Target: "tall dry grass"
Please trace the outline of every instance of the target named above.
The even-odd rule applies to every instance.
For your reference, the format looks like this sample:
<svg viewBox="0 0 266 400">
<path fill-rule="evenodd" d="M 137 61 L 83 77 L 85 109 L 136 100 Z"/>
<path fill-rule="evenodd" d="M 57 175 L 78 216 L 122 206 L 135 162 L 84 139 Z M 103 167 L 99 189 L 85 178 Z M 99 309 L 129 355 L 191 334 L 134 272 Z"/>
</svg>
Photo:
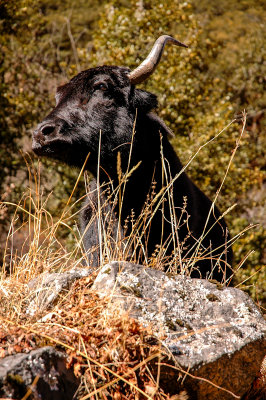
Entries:
<svg viewBox="0 0 266 400">
<path fill-rule="evenodd" d="M 74 203 L 73 195 L 85 168 L 86 160 L 71 194 L 59 218 L 55 220 L 46 207 L 51 194 L 44 198 L 41 184 L 40 165 L 27 161 L 29 176 L 29 188 L 18 204 L 3 202 L 1 206 L 14 207 L 14 213 L 7 238 L 3 264 L 0 275 L 0 295 L 1 309 L 0 324 L 3 339 L 1 356 L 31 349 L 46 344 L 51 344 L 67 352 L 69 366 L 73 367 L 76 375 L 82 379 L 77 399 L 139 399 L 170 399 L 167 393 L 160 389 L 159 380 L 161 360 L 166 356 L 172 358 L 161 346 L 159 339 L 154 339 L 150 330 L 133 321 L 111 297 L 100 298 L 91 289 L 97 270 L 89 277 L 77 281 L 67 293 L 62 294 L 50 310 L 45 309 L 32 316 L 27 311 L 32 294 L 28 286 L 29 281 L 43 274 L 54 272 L 64 272 L 81 266 L 81 261 L 88 258 L 90 254 L 85 253 L 82 242 L 82 235 L 77 235 L 73 229 L 73 223 L 78 217 L 78 213 L 73 211 L 78 203 L 82 204 L 84 197 Z M 161 148 L 164 187 L 157 195 L 153 185 L 140 216 L 136 218 L 133 212 L 124 224 L 131 227 L 125 235 L 121 229 L 116 229 L 113 237 L 115 223 L 121 226 L 121 214 L 115 216 L 114 210 L 117 204 L 122 207 L 126 184 L 137 165 L 130 169 L 130 159 L 126 173 L 122 173 L 120 157 L 116 160 L 119 179 L 119 186 L 112 189 L 112 182 L 100 188 L 100 184 L 98 179 L 98 193 L 103 192 L 104 196 L 99 195 L 93 223 L 97 222 L 100 241 L 101 264 L 116 260 L 126 260 L 175 273 L 188 274 L 197 260 L 212 255 L 201 250 L 201 242 L 206 234 L 207 220 L 201 240 L 187 253 L 182 250 L 182 245 L 179 241 L 178 232 L 186 214 L 186 206 L 188 199 L 184 198 L 182 213 L 179 219 L 175 215 L 172 191 L 173 185 L 178 176 L 172 177 Z M 159 207 L 163 208 L 165 200 L 171 208 L 172 235 L 156 249 L 150 258 L 146 257 L 145 244 L 148 238 L 152 219 Z M 69 251 L 60 238 L 60 229 L 63 225 L 75 238 L 75 244 Z M 244 132 L 245 114 L 241 134 L 233 152 L 222 183 L 214 199 L 213 207 L 217 200 Z M 20 250 L 14 248 L 15 237 L 22 231 L 25 238 Z M 175 250 L 171 258 L 167 254 L 167 248 L 173 241 Z M 183 168 L 183 172 L 208 142 L 202 146 Z M 244 232 L 240 233 L 229 241 L 228 246 L 232 245 Z M 240 269 L 248 254 L 236 268 Z M 235 206 L 223 212 L 223 217 Z M 181 398 L 186 399 L 187 394 L 183 393 Z M 224 131 L 218 133 L 212 142 Z M 158 370 L 154 378 L 154 368 Z"/>
</svg>

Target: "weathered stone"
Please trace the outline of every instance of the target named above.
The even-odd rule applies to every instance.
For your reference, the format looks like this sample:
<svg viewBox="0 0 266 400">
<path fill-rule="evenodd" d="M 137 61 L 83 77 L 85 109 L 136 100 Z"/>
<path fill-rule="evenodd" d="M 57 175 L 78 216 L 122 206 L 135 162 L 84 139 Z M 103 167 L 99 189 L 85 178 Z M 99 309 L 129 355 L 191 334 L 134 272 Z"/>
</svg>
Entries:
<svg viewBox="0 0 266 400">
<path fill-rule="evenodd" d="M 149 325 L 172 357 L 177 366 L 195 376 L 204 378 L 225 389 L 221 390 L 207 382 L 187 376 L 184 382 L 184 386 L 191 394 L 192 398 L 208 400 L 218 399 L 222 400 L 235 398 L 228 391 L 240 396 L 246 391 L 257 373 L 266 350 L 265 336 L 266 324 L 259 310 L 250 298 L 242 291 L 231 287 L 223 288 L 204 280 L 180 276 L 169 277 L 163 272 L 124 262 L 113 262 L 104 266 L 98 275 L 94 283 L 93 288 L 103 295 L 113 295 L 113 299 L 120 302 L 125 309 L 129 311 L 131 316 L 138 320 L 145 326 Z M 161 365 L 160 376 L 160 383 L 174 394 L 180 389 L 180 381 L 177 381 L 178 371 L 172 368 Z"/>
<path fill-rule="evenodd" d="M 20 400 L 27 392 L 31 387 L 32 393 L 28 399 L 51 400 L 72 400 L 79 384 L 79 380 L 75 376 L 72 370 L 67 370 L 65 362 L 65 357 L 64 353 L 58 351 L 49 346 L 30 351 L 29 353 L 20 353 L 8 356 L 0 360 L 0 397 L 5 397 Z M 36 385 L 32 385 L 35 377 L 39 377 Z"/>
<path fill-rule="evenodd" d="M 76 268 L 64 273 L 45 273 L 36 278 L 32 279 L 28 284 L 31 294 L 29 300 L 29 304 L 27 308 L 27 314 L 33 315 L 46 309 L 53 305 L 56 300 L 57 300 L 59 295 L 68 290 L 73 283 L 77 280 L 88 276 L 92 273 L 91 269 L 85 268 Z"/>
</svg>

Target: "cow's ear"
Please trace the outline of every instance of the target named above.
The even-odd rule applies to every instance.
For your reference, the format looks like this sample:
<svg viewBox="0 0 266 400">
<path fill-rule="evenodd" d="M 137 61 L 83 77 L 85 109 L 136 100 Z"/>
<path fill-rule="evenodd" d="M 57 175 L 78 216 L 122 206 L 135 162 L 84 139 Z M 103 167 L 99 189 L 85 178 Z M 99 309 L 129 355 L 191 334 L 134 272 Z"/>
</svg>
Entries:
<svg viewBox="0 0 266 400">
<path fill-rule="evenodd" d="M 132 105 L 134 109 L 142 110 L 143 111 L 147 113 L 148 112 L 157 107 L 158 103 L 156 95 L 152 94 L 152 93 L 139 89 L 135 89 L 134 92 L 132 100 Z"/>
<path fill-rule="evenodd" d="M 56 105 L 58 104 L 62 96 L 66 85 L 62 85 L 58 87 L 57 88 L 55 96 L 56 104 Z"/>
</svg>

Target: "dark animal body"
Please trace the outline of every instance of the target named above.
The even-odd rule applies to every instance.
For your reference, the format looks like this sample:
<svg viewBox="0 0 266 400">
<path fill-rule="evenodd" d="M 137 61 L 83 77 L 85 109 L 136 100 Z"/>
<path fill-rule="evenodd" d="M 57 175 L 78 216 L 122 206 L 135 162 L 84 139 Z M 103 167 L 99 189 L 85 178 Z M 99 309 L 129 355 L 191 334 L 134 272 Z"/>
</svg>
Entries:
<svg viewBox="0 0 266 400">
<path fill-rule="evenodd" d="M 182 258 L 187 261 L 200 242 L 201 252 L 196 253 L 197 257 L 190 272 L 192 277 L 208 277 L 221 281 L 231 276 L 232 250 L 227 244 L 230 239 L 226 224 L 219 211 L 182 170 L 182 165 L 168 139 L 169 131 L 163 122 L 152 111 L 157 105 L 157 97 L 153 94 L 136 88 L 135 84 L 147 78 L 154 70 L 160 59 L 164 45 L 168 40 L 178 45 L 186 46 L 168 36 L 163 36 L 157 40 L 148 58 L 132 73 L 128 68 L 113 66 L 102 66 L 81 72 L 67 83 L 57 89 L 55 109 L 38 125 L 33 134 L 33 149 L 37 155 L 51 157 L 81 168 L 89 152 L 86 168 L 96 177 L 99 170 L 98 181 L 101 185 L 111 180 L 115 189 L 119 184 L 119 177 L 117 165 L 118 156 L 120 161 L 120 169 L 124 172 L 137 165 L 127 182 L 123 194 L 123 203 L 115 205 L 115 214 L 120 216 L 121 223 L 114 231 L 121 229 L 125 221 L 134 210 L 135 219 L 140 216 L 152 185 L 155 196 L 167 184 L 162 173 L 166 164 L 170 175 L 174 178 L 170 187 L 174 207 L 169 206 L 168 200 L 161 203 L 154 215 L 149 228 L 149 234 L 145 241 L 146 256 L 150 257 L 157 246 L 167 243 L 166 254 L 170 257 L 176 249 L 176 244 L 169 239 L 173 233 L 173 209 L 176 220 L 188 214 L 188 228 L 186 223 L 182 223 L 177 231 L 179 249 L 183 246 Z M 97 208 L 98 197 L 96 181 L 92 185 L 93 191 L 89 194 L 81 215 L 81 227 L 84 234 L 84 246 L 87 251 L 99 244 L 98 224 L 95 223 L 86 228 Z M 99 264 L 99 249 L 93 253 L 92 263 L 96 268 Z M 184 198 L 187 203 L 186 212 L 182 214 Z M 201 258 L 202 250 L 206 256 Z M 199 239 L 204 231 L 203 239 Z"/>
</svg>

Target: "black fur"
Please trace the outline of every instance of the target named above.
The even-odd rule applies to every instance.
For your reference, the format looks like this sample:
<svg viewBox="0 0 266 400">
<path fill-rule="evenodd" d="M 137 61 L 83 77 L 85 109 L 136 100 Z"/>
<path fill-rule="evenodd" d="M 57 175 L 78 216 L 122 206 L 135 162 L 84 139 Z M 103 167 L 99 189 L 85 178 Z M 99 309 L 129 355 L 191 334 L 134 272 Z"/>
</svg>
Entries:
<svg viewBox="0 0 266 400">
<path fill-rule="evenodd" d="M 133 126 L 135 131 L 130 162 L 130 168 L 141 162 L 127 182 L 121 212 L 122 225 L 133 209 L 136 218 L 140 215 L 151 188 L 152 182 L 156 182 L 155 194 L 166 184 L 162 180 L 162 151 L 165 159 L 165 164 L 173 178 L 181 171 L 182 166 L 168 139 L 169 132 L 163 122 L 151 112 L 157 105 L 156 95 L 135 88 L 127 78 L 128 69 L 118 67 L 104 66 L 81 72 L 65 85 L 58 88 L 56 96 L 56 106 L 52 111 L 38 126 L 33 135 L 33 150 L 39 155 L 52 157 L 81 168 L 88 153 L 90 153 L 86 167 L 92 174 L 97 175 L 99 139 L 101 131 L 100 172 L 99 180 L 101 184 L 112 181 L 114 188 L 118 185 L 117 163 L 118 151 L 121 155 L 121 165 L 123 173 L 127 170 L 132 138 Z M 179 218 L 185 197 L 187 201 L 186 210 L 189 216 L 189 235 L 185 222 L 178 231 L 179 243 L 185 243 L 182 255 L 185 259 L 192 255 L 192 250 L 202 233 L 212 203 L 183 172 L 174 182 L 172 187 L 176 217 Z M 218 209 L 214 207 L 206 229 L 207 235 L 202 242 L 202 248 L 213 250 L 209 258 L 195 263 L 198 268 L 191 271 L 193 277 L 211 277 L 220 281 L 231 276 L 230 265 L 232 261 L 232 249 L 227 247 L 227 241 L 230 239 L 224 219 L 217 220 L 221 215 Z M 151 256 L 156 245 L 163 243 L 171 234 L 173 226 L 167 195 L 165 202 L 159 208 L 152 221 L 146 245 L 147 256 Z M 82 216 L 81 227 L 84 232 L 93 214 L 97 211 L 98 196 L 95 182 L 92 193 L 88 198 Z M 98 226 L 96 221 L 85 234 L 84 241 L 86 251 L 98 245 Z M 99 265 L 99 253 L 95 250 L 93 260 L 94 267 Z M 112 234 L 114 235 L 121 230 L 116 220 Z M 173 248 L 173 243 L 167 248 L 167 255 L 171 255 Z M 114 210 L 118 216 L 118 204 Z M 161 242 L 162 230 L 163 221 L 163 239 Z M 106 212 L 112 212 L 107 206 Z"/>
</svg>

